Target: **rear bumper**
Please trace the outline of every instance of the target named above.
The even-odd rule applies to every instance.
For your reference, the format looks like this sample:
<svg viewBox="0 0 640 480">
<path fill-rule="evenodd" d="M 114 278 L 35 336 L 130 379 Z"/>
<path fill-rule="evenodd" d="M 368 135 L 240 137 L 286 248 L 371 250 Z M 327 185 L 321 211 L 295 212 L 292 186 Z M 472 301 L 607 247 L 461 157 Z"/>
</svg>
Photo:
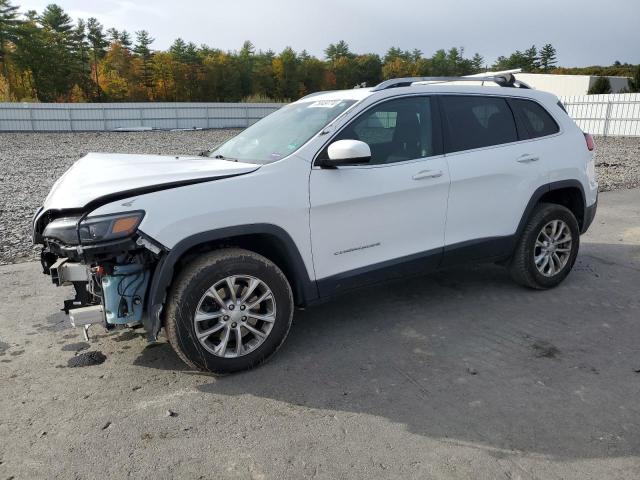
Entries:
<svg viewBox="0 0 640 480">
<path fill-rule="evenodd" d="M 590 206 L 586 207 L 583 224 L 581 231 L 582 234 L 586 233 L 593 221 L 595 217 L 597 209 L 598 202 L 598 198 L 596 196 L 596 201 Z"/>
</svg>

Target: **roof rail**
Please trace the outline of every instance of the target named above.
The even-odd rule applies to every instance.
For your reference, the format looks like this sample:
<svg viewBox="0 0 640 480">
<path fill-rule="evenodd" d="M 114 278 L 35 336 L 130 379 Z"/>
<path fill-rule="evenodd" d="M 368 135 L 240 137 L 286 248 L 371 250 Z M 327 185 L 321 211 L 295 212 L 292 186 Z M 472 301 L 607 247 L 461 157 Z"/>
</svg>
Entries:
<svg viewBox="0 0 640 480">
<path fill-rule="evenodd" d="M 390 79 L 382 82 L 370 91 L 374 92 L 392 88 L 411 86 L 416 83 L 421 83 L 431 84 L 455 82 L 492 82 L 503 87 L 507 87 L 532 88 L 524 82 L 516 80 L 514 73 L 519 73 L 520 69 L 508 71 L 482 74 L 478 74 L 470 76 L 450 77 L 410 77 Z"/>
</svg>

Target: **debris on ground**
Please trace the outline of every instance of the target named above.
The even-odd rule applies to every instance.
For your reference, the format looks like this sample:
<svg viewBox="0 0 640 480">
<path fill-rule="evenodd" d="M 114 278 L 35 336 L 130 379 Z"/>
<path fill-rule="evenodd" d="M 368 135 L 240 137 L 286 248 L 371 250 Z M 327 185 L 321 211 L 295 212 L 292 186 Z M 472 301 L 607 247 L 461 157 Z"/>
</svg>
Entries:
<svg viewBox="0 0 640 480">
<path fill-rule="evenodd" d="M 68 360 L 67 366 L 70 368 L 80 367 L 84 367 L 98 365 L 104 363 L 107 357 L 103 353 L 99 351 L 91 351 L 78 355 Z"/>
</svg>

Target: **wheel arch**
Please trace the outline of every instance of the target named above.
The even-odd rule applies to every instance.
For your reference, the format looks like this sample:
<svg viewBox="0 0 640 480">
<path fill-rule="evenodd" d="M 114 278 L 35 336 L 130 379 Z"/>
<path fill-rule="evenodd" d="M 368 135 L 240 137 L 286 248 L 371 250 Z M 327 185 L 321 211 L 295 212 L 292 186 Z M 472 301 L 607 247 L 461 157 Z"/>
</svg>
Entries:
<svg viewBox="0 0 640 480">
<path fill-rule="evenodd" d="M 584 232 L 587 221 L 585 217 L 587 209 L 586 204 L 586 198 L 583 186 L 578 180 L 564 180 L 548 183 L 538 188 L 533 194 L 526 207 L 516 232 L 516 239 L 520 237 L 535 207 L 540 203 L 553 203 L 565 206 L 573 213 L 576 218 L 581 232 Z"/>
<path fill-rule="evenodd" d="M 247 249 L 264 256 L 275 263 L 284 273 L 291 286 L 296 306 L 303 306 L 318 298 L 316 282 L 310 278 L 302 257 L 295 243 L 288 233 L 281 228 L 271 224 L 252 224 L 223 228 L 196 234 L 182 240 L 160 259 L 153 275 L 147 298 L 147 316 L 145 326 L 152 338 L 156 338 L 162 325 L 161 315 L 166 300 L 167 292 L 175 277 L 189 260 L 201 253 L 231 246 Z"/>
</svg>

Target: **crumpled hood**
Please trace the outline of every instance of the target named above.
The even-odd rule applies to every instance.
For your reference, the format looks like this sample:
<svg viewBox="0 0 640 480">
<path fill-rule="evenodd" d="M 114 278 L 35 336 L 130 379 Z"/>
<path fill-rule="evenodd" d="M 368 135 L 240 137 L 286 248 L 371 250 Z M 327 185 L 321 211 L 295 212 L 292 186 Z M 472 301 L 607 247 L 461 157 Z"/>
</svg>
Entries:
<svg viewBox="0 0 640 480">
<path fill-rule="evenodd" d="M 56 181 L 44 203 L 43 212 L 49 210 L 80 209 L 101 198 L 128 197 L 153 191 L 253 172 L 261 165 L 236 162 L 203 157 L 184 157 L 153 155 L 138 155 L 90 153 L 79 160 Z"/>
</svg>

